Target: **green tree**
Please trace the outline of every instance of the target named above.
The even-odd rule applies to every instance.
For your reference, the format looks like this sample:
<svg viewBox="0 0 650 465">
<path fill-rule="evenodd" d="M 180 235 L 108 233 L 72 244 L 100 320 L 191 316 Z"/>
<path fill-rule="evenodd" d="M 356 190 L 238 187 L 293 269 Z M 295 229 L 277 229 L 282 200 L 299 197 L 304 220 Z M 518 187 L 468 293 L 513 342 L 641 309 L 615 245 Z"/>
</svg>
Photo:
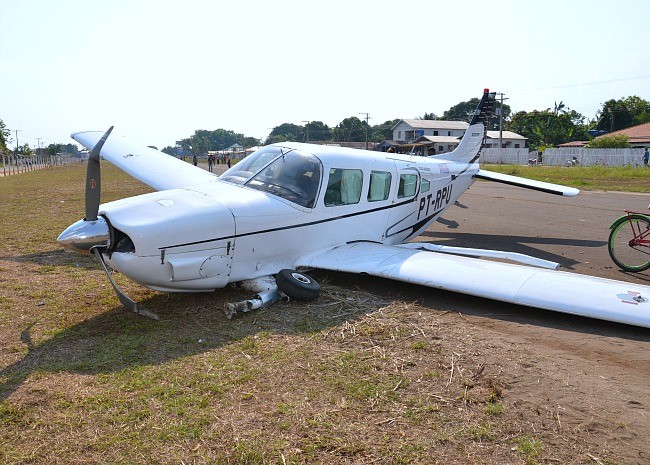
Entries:
<svg viewBox="0 0 650 465">
<path fill-rule="evenodd" d="M 623 134 L 616 135 L 607 135 L 596 138 L 588 142 L 586 146 L 590 148 L 630 148 L 629 139 L 627 135 Z"/>
<path fill-rule="evenodd" d="M 9 153 L 9 148 L 8 150 L 7 144 L 10 140 L 10 133 L 9 129 L 7 129 L 5 124 L 1 118 L 0 120 L 0 153 L 5 154 L 5 155 Z"/>
<path fill-rule="evenodd" d="M 371 126 L 371 134 L 368 139 L 376 142 L 380 142 L 386 140 L 393 140 L 393 133 L 392 129 L 398 122 L 399 124 L 400 119 L 395 119 L 393 120 L 389 120 L 379 125 Z"/>
<path fill-rule="evenodd" d="M 326 141 L 330 140 L 330 130 L 329 126 L 320 121 L 311 121 L 305 125 L 305 141 Z"/>
<path fill-rule="evenodd" d="M 423 117 L 420 117 L 420 119 L 425 120 L 435 120 L 439 119 L 437 115 L 433 113 L 429 113 L 425 112 Z"/>
<path fill-rule="evenodd" d="M 647 101 L 637 96 L 630 96 L 619 100 L 611 99 L 605 102 L 600 110 L 597 112 L 596 119 L 595 129 L 611 132 L 617 131 L 623 129 L 650 121 L 650 103 Z"/>
<path fill-rule="evenodd" d="M 232 131 L 219 128 L 215 130 L 197 130 L 191 137 L 181 140 L 181 145 L 185 150 L 190 150 L 192 154 L 199 155 L 205 154 L 209 151 L 221 150 L 237 143 L 243 144 L 245 138 L 243 134 L 239 134 Z"/>
<path fill-rule="evenodd" d="M 504 125 L 505 129 L 515 132 L 527 138 L 529 147 L 535 150 L 540 147 L 555 146 L 559 144 L 575 140 L 585 140 L 587 136 L 587 127 L 584 123 L 584 116 L 573 110 L 569 109 L 561 102 L 555 105 L 554 110 L 535 111 L 529 112 L 521 111 L 512 116 Z"/>
<path fill-rule="evenodd" d="M 358 117 L 354 116 L 343 119 L 333 130 L 333 140 L 340 142 L 358 142 L 365 141 L 366 135 L 366 130 L 370 129 L 365 121 L 361 121 Z"/>
<path fill-rule="evenodd" d="M 259 146 L 261 143 L 260 139 L 253 137 L 243 137 L 243 138 L 240 143 L 245 148 L 250 148 L 252 147 Z"/>
<path fill-rule="evenodd" d="M 32 157 L 33 153 L 30 148 L 28 144 L 24 144 L 24 145 L 18 147 L 16 151 L 25 157 Z"/>
<path fill-rule="evenodd" d="M 289 141 L 301 141 L 304 128 L 301 126 L 296 125 L 292 123 L 284 123 L 274 128 L 273 129 L 267 138 L 266 144 Z"/>
<path fill-rule="evenodd" d="M 50 155 L 56 155 L 62 153 L 71 153 L 73 154 L 77 152 L 77 146 L 73 144 L 69 143 L 64 144 L 60 143 L 50 143 L 45 149 L 46 153 Z"/>
</svg>

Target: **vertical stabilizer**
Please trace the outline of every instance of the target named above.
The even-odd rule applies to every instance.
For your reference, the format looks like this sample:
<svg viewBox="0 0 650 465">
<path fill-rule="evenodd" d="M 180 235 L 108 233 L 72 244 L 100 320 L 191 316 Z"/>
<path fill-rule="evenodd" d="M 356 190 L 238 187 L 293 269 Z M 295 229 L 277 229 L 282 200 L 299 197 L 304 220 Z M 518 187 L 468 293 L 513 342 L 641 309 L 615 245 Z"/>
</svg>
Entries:
<svg viewBox="0 0 650 465">
<path fill-rule="evenodd" d="M 484 93 L 480 101 L 478 106 L 471 119 L 470 124 L 457 148 L 451 152 L 432 156 L 432 158 L 438 158 L 462 162 L 472 163 L 478 159 L 484 140 L 486 128 L 486 124 L 492 112 L 495 102 L 495 93 L 490 93 L 488 89 L 484 89 Z"/>
</svg>

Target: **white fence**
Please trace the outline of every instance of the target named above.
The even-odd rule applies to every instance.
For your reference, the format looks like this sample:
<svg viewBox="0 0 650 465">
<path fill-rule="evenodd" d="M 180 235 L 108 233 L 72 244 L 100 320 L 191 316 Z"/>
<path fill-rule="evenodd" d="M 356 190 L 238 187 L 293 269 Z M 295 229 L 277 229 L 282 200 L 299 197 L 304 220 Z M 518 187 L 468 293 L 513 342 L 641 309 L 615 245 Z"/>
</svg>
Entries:
<svg viewBox="0 0 650 465">
<path fill-rule="evenodd" d="M 644 148 L 606 149 L 597 149 L 568 147 L 566 148 L 548 148 L 542 154 L 541 163 L 545 165 L 566 166 L 575 157 L 580 165 L 585 166 L 597 165 L 612 166 L 642 166 L 642 160 L 644 152 Z M 482 151 L 480 162 L 488 164 L 517 164 L 524 165 L 538 159 L 538 152 L 531 152 L 527 149 L 497 148 L 489 148 Z"/>
<path fill-rule="evenodd" d="M 525 165 L 529 163 L 529 159 L 534 156 L 536 157 L 536 153 L 531 152 L 526 148 L 505 148 L 501 149 L 495 148 L 486 148 L 482 150 L 480 158 L 480 163 L 495 164 L 504 164 Z"/>
<path fill-rule="evenodd" d="M 50 156 L 52 155 L 43 156 L 37 155 L 29 157 L 13 155 L 2 155 L 0 158 L 0 176 L 7 176 L 35 170 L 53 166 L 71 164 L 84 162 L 79 157 L 60 155 Z"/>
</svg>

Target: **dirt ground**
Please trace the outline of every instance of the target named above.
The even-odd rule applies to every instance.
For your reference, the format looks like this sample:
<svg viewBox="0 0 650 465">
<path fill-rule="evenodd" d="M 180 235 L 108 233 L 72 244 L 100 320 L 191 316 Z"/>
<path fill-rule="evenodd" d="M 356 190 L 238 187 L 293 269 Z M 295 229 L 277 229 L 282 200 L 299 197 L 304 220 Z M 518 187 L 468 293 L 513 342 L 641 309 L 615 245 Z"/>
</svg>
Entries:
<svg viewBox="0 0 650 465">
<path fill-rule="evenodd" d="M 486 357 L 501 367 L 501 379 L 509 380 L 505 388 L 509 402 L 529 413 L 531 422 L 554 426 L 557 430 L 569 430 L 579 438 L 582 429 L 588 438 L 600 437 L 616 449 L 623 445 L 626 463 L 650 463 L 650 330 L 522 307 L 448 293 L 427 290 L 407 285 L 388 285 L 373 278 L 351 280 L 350 276 L 339 275 L 336 279 L 349 285 L 356 284 L 373 292 L 418 301 L 424 305 L 460 313 L 473 327 L 482 341 L 481 346 L 490 350 Z M 564 270 L 649 285 L 650 272 L 633 274 L 619 271 L 610 260 L 607 250 L 608 226 L 625 209 L 645 210 L 650 202 L 650 195 L 603 192 L 584 192 L 573 198 L 558 197 L 503 185 L 479 182 L 461 197 L 459 202 L 448 210 L 443 220 L 433 225 L 420 239 L 447 245 L 515 251 L 559 262 Z M 604 463 L 596 456 L 591 456 L 592 463 Z"/>
</svg>

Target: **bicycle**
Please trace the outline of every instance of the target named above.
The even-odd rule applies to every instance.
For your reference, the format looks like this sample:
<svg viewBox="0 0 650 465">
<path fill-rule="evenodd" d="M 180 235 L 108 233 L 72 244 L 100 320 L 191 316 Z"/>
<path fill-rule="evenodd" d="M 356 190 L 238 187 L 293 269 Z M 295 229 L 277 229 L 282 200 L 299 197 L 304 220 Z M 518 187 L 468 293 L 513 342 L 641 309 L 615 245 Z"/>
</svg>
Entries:
<svg viewBox="0 0 650 465">
<path fill-rule="evenodd" d="M 612 223 L 610 227 L 611 230 L 608 241 L 608 249 L 610 256 L 616 265 L 625 271 L 638 272 L 643 271 L 650 268 L 650 217 L 644 213 L 625 210 L 626 215 L 619 218 Z"/>
</svg>

